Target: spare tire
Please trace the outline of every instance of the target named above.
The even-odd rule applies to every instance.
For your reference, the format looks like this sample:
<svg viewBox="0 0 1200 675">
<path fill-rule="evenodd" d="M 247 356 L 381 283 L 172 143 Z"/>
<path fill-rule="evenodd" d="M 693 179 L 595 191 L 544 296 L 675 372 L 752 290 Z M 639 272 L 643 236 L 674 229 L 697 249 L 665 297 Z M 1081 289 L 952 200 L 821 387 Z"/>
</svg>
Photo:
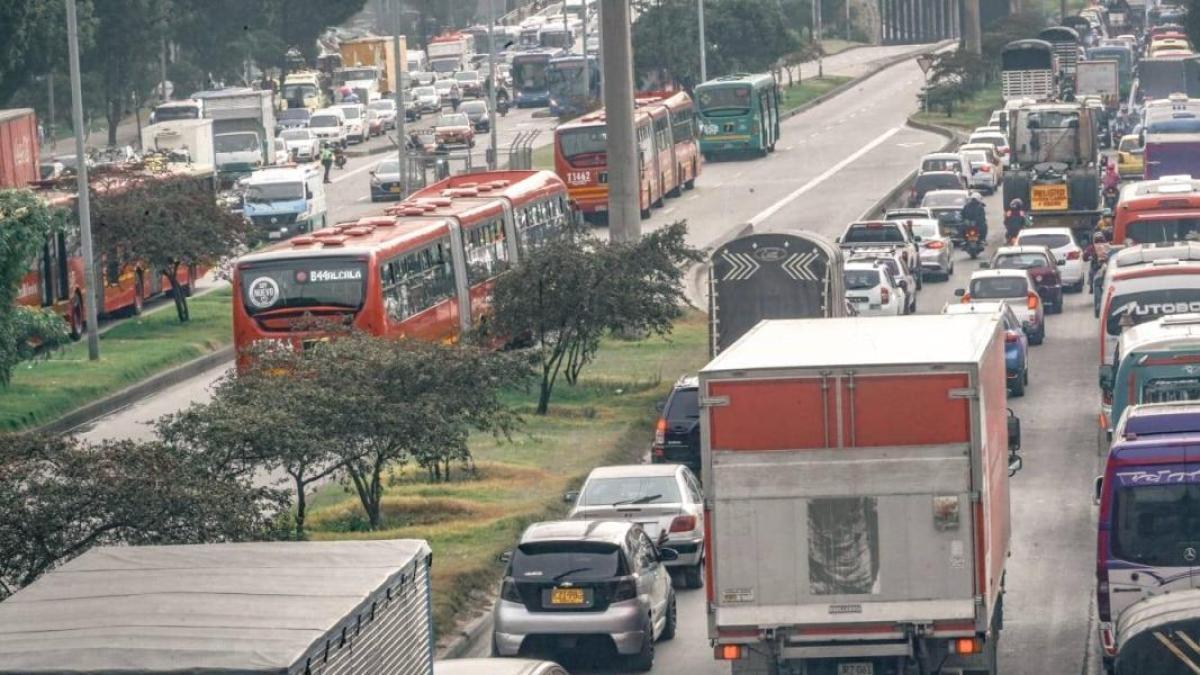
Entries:
<svg viewBox="0 0 1200 675">
<path fill-rule="evenodd" d="M 1004 173 L 1003 190 L 1003 208 L 1007 209 L 1013 199 L 1020 199 L 1026 209 L 1030 209 L 1030 175 L 1028 171 L 1011 170 Z"/>
<path fill-rule="evenodd" d="M 1074 211 L 1089 210 L 1095 210 L 1099 208 L 1100 201 L 1099 184 L 1099 178 L 1094 170 L 1084 168 L 1070 171 L 1067 178 L 1068 182 L 1069 208 Z"/>
</svg>

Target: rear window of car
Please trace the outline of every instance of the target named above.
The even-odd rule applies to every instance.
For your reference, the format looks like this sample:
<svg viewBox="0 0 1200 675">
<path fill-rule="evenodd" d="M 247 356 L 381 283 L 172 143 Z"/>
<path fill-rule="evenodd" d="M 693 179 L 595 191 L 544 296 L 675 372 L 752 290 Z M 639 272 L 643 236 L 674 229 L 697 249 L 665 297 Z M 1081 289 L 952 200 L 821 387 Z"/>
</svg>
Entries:
<svg viewBox="0 0 1200 675">
<path fill-rule="evenodd" d="M 972 299 L 996 299 L 1025 297 L 1029 290 L 1027 280 L 1019 277 L 986 277 L 971 281 L 970 292 Z"/>
<path fill-rule="evenodd" d="M 698 389 L 677 389 L 672 395 L 665 411 L 665 419 L 682 421 L 694 419 L 698 419 L 699 415 L 698 406 Z"/>
<path fill-rule="evenodd" d="M 844 273 L 844 285 L 847 290 L 866 290 L 876 287 L 880 282 L 880 273 L 876 270 L 846 270 Z"/>
<path fill-rule="evenodd" d="M 618 505 L 627 504 L 654 504 L 677 503 L 681 501 L 677 483 L 674 476 L 619 477 L 597 478 L 588 480 L 577 503 L 582 506 Z"/>
<path fill-rule="evenodd" d="M 945 189 L 960 189 L 962 185 L 957 174 L 930 174 L 922 174 L 917 177 L 915 186 L 918 192 L 924 192 L 932 190 Z"/>
<path fill-rule="evenodd" d="M 1053 250 L 1069 245 L 1071 238 L 1065 234 L 1031 234 L 1018 237 L 1018 243 L 1022 245 L 1045 246 Z"/>
<path fill-rule="evenodd" d="M 968 151 L 963 154 L 971 164 L 982 164 L 989 163 L 989 159 L 985 152 L 981 151 Z"/>
<path fill-rule="evenodd" d="M 923 238 L 933 238 L 941 236 L 941 230 L 939 221 L 925 219 L 912 222 L 911 232 L 916 236 Z"/>
<path fill-rule="evenodd" d="M 619 548 L 614 545 L 601 542 L 562 542 L 533 542 L 520 545 L 513 554 L 511 562 L 511 577 L 520 581 L 600 580 L 624 575 Z"/>
<path fill-rule="evenodd" d="M 857 225 L 849 228 L 843 238 L 843 243 L 904 243 L 903 235 L 897 226 L 891 226 L 877 225 L 873 226 Z"/>
<path fill-rule="evenodd" d="M 923 198 L 922 205 L 933 208 L 956 207 L 960 208 L 966 204 L 967 199 L 965 195 L 955 194 L 928 194 Z"/>
<path fill-rule="evenodd" d="M 1007 140 L 1003 135 L 985 134 L 975 136 L 971 136 L 968 143 L 986 143 L 998 148 L 1007 145 Z"/>
<path fill-rule="evenodd" d="M 921 171 L 949 171 L 956 172 L 961 169 L 961 164 L 958 159 L 950 158 L 937 158 L 933 159 L 927 159 L 922 162 Z"/>
<path fill-rule="evenodd" d="M 1029 269 L 1040 267 L 1049 266 L 1049 262 L 1044 254 L 1028 252 L 1026 253 L 1002 254 L 997 256 L 991 266 L 996 269 Z"/>
</svg>

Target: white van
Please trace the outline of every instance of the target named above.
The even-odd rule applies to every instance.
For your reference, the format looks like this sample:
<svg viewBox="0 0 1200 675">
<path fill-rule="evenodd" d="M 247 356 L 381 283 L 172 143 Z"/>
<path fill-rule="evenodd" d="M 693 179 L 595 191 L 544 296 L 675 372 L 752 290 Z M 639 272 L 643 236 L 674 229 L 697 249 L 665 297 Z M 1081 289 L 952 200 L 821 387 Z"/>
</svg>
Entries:
<svg viewBox="0 0 1200 675">
<path fill-rule="evenodd" d="M 300 233 L 307 233 L 325 227 L 327 220 L 327 205 L 323 179 L 323 169 L 318 165 L 309 165 L 263 169 L 253 173 L 242 182 L 244 189 L 244 216 L 270 239 L 285 239 Z"/>
<path fill-rule="evenodd" d="M 359 143 L 366 141 L 369 137 L 369 126 L 365 104 L 359 103 L 339 103 L 335 108 L 342 110 L 345 122 L 347 142 L 353 141 Z"/>
<path fill-rule="evenodd" d="M 342 146 L 346 146 L 348 134 L 345 112 L 339 107 L 319 109 L 312 114 L 309 120 L 309 128 L 322 143 L 331 143 Z"/>
</svg>

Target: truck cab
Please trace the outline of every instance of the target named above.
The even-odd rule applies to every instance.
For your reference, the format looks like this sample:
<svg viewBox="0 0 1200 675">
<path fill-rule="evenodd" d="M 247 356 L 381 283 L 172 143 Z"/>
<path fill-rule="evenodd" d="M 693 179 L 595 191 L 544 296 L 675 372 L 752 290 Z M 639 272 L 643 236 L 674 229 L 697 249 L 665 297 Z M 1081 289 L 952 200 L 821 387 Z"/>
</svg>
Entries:
<svg viewBox="0 0 1200 675">
<path fill-rule="evenodd" d="M 327 219 L 327 207 L 322 172 L 317 165 L 273 168 L 256 171 L 242 182 L 244 189 L 244 216 L 270 239 L 285 239 L 299 233 L 307 233 L 324 227 Z"/>
<path fill-rule="evenodd" d="M 1200 556 L 1200 540 L 1197 525 L 1200 520 L 1200 406 L 1194 401 L 1137 405 L 1128 409 L 1116 429 L 1103 475 L 1096 479 L 1095 498 L 1099 506 L 1097 533 L 1096 586 L 1100 641 L 1107 664 L 1117 655 L 1118 636 L 1114 626 L 1123 620 L 1123 615 L 1143 601 L 1169 593 L 1200 588 L 1197 560 Z"/>
</svg>

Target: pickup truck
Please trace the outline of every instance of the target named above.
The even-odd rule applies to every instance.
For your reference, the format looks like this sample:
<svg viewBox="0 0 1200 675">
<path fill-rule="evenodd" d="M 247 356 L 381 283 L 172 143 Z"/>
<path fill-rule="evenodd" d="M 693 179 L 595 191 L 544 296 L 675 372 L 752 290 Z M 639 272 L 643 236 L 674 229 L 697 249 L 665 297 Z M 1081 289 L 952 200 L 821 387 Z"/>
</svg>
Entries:
<svg viewBox="0 0 1200 675">
<path fill-rule="evenodd" d="M 1009 478 L 1019 467 L 1020 422 L 1006 408 L 1005 338 L 997 315 L 965 314 L 880 318 L 832 318 L 762 322 L 706 366 L 699 375 L 706 534 L 708 631 L 716 659 L 730 662 L 733 675 L 909 675 L 933 673 L 995 674 L 1009 544 Z"/>
</svg>

